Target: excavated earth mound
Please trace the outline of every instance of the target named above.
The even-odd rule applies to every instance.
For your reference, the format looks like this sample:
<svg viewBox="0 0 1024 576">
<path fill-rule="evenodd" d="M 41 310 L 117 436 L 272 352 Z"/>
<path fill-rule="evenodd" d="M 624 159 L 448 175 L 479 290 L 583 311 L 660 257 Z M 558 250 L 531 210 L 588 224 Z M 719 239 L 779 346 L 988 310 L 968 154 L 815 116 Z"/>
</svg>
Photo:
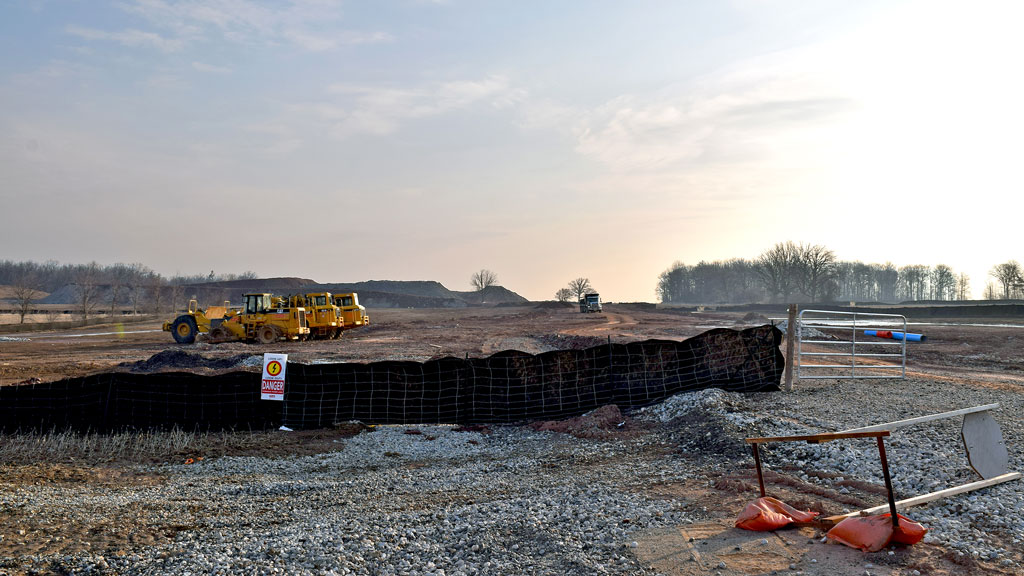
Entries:
<svg viewBox="0 0 1024 576">
<path fill-rule="evenodd" d="M 245 353 L 224 358 L 207 358 L 199 354 L 175 349 L 171 349 L 160 352 L 145 360 L 134 362 L 123 362 L 117 367 L 126 368 L 135 373 L 148 373 L 166 370 L 195 369 L 224 370 L 236 368 L 251 356 Z"/>
</svg>

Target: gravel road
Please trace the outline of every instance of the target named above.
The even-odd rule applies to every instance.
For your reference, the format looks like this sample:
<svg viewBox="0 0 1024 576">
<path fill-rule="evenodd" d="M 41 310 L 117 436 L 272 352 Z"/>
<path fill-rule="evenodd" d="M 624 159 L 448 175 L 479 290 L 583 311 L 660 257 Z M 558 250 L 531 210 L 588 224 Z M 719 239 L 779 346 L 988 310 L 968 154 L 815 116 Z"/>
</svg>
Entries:
<svg viewBox="0 0 1024 576">
<path fill-rule="evenodd" d="M 143 533 L 159 536 L 113 554 L 107 550 L 18 555 L 0 560 L 0 573 L 141 574 L 636 574 L 655 574 L 633 553 L 643 532 L 707 519 L 707 503 L 653 494 L 651 486 L 709 484 L 725 470 L 751 470 L 742 437 L 833 431 L 994 402 L 1002 404 L 995 415 L 1011 453 L 1010 470 L 1024 470 L 1023 390 L 1014 383 L 984 384 L 924 376 L 903 381 L 802 381 L 793 393 L 736 394 L 713 390 L 679 395 L 630 415 L 652 427 L 645 433 L 598 441 L 510 425 L 473 433 L 446 426 L 382 427 L 343 440 L 338 452 L 303 457 L 207 459 L 190 465 L 139 467 L 135 472 L 158 481 L 113 488 L 92 483 L 0 485 L 0 510 L 17 511 L 19 546 L 45 536 L 39 526 L 86 525 L 96 516 L 112 517 L 129 542 Z M 907 515 L 930 528 L 927 540 L 1011 573 L 1020 570 L 1024 541 L 1024 481 L 1017 481 L 907 511 Z M 974 480 L 959 443 L 959 419 L 929 423 L 896 432 L 887 444 L 898 499 Z M 780 469 L 787 465 L 826 473 L 799 476 L 802 481 L 842 494 L 844 480 L 882 483 L 873 441 L 820 444 L 775 444 L 765 449 L 765 465 Z"/>
</svg>

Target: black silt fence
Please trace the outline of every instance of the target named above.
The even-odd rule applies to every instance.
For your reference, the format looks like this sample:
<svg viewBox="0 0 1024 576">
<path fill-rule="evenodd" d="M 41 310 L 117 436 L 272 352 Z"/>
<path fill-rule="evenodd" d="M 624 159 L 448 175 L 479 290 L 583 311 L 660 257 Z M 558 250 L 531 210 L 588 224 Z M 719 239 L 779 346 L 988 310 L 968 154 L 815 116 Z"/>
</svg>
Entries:
<svg viewBox="0 0 1024 576">
<path fill-rule="evenodd" d="M 107 431 L 134 429 L 267 429 L 285 425 L 294 429 L 315 429 L 350 420 L 381 424 L 445 423 L 450 424 L 523 422 L 571 417 L 610 403 L 625 409 L 652 404 L 677 393 L 714 387 L 730 391 L 747 392 L 778 390 L 783 368 L 780 331 L 770 325 L 738 331 L 718 328 L 681 342 L 654 340 L 624 344 L 607 344 L 581 350 L 559 350 L 535 355 L 509 350 L 484 358 L 444 358 L 420 363 L 390 361 L 365 364 L 288 364 L 285 401 L 260 400 L 260 374 L 240 372 L 209 376 L 181 373 L 136 374 L 114 373 L 33 385 L 0 387 L 0 427 L 3 431 L 65 429 Z"/>
</svg>

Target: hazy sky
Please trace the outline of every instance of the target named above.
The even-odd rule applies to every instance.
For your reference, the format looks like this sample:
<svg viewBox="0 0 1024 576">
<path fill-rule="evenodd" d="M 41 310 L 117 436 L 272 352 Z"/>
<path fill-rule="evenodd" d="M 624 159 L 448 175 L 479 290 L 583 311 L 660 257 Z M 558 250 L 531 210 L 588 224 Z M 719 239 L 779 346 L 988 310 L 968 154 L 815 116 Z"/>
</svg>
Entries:
<svg viewBox="0 0 1024 576">
<path fill-rule="evenodd" d="M 574 277 L 587 276 L 607 301 L 654 300 L 657 275 L 673 263 L 755 256 L 779 241 L 825 244 L 844 260 L 951 266 L 970 275 L 978 298 L 990 267 L 1010 259 L 1024 260 L 1024 145 L 1023 2 L 837 2 L 372 1 L 134 0 L 0 3 L 0 259 L 72 262 L 141 262 L 164 274 L 254 271 L 263 276 L 303 276 L 323 282 L 430 279 L 467 291 L 471 273 L 485 266 L 498 274 L 500 283 L 532 299 L 547 299 Z"/>
</svg>

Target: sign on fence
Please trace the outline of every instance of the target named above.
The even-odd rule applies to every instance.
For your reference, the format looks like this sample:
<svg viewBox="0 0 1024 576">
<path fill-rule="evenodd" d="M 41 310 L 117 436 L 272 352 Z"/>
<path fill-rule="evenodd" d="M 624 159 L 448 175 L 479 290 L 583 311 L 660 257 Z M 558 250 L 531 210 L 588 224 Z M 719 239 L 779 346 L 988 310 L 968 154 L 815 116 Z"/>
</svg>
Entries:
<svg viewBox="0 0 1024 576">
<path fill-rule="evenodd" d="M 262 380 L 261 381 L 261 399 L 266 400 L 273 400 L 284 401 L 284 396 L 285 377 L 287 362 L 287 354 L 281 354 L 265 353 L 264 356 Z"/>
</svg>

